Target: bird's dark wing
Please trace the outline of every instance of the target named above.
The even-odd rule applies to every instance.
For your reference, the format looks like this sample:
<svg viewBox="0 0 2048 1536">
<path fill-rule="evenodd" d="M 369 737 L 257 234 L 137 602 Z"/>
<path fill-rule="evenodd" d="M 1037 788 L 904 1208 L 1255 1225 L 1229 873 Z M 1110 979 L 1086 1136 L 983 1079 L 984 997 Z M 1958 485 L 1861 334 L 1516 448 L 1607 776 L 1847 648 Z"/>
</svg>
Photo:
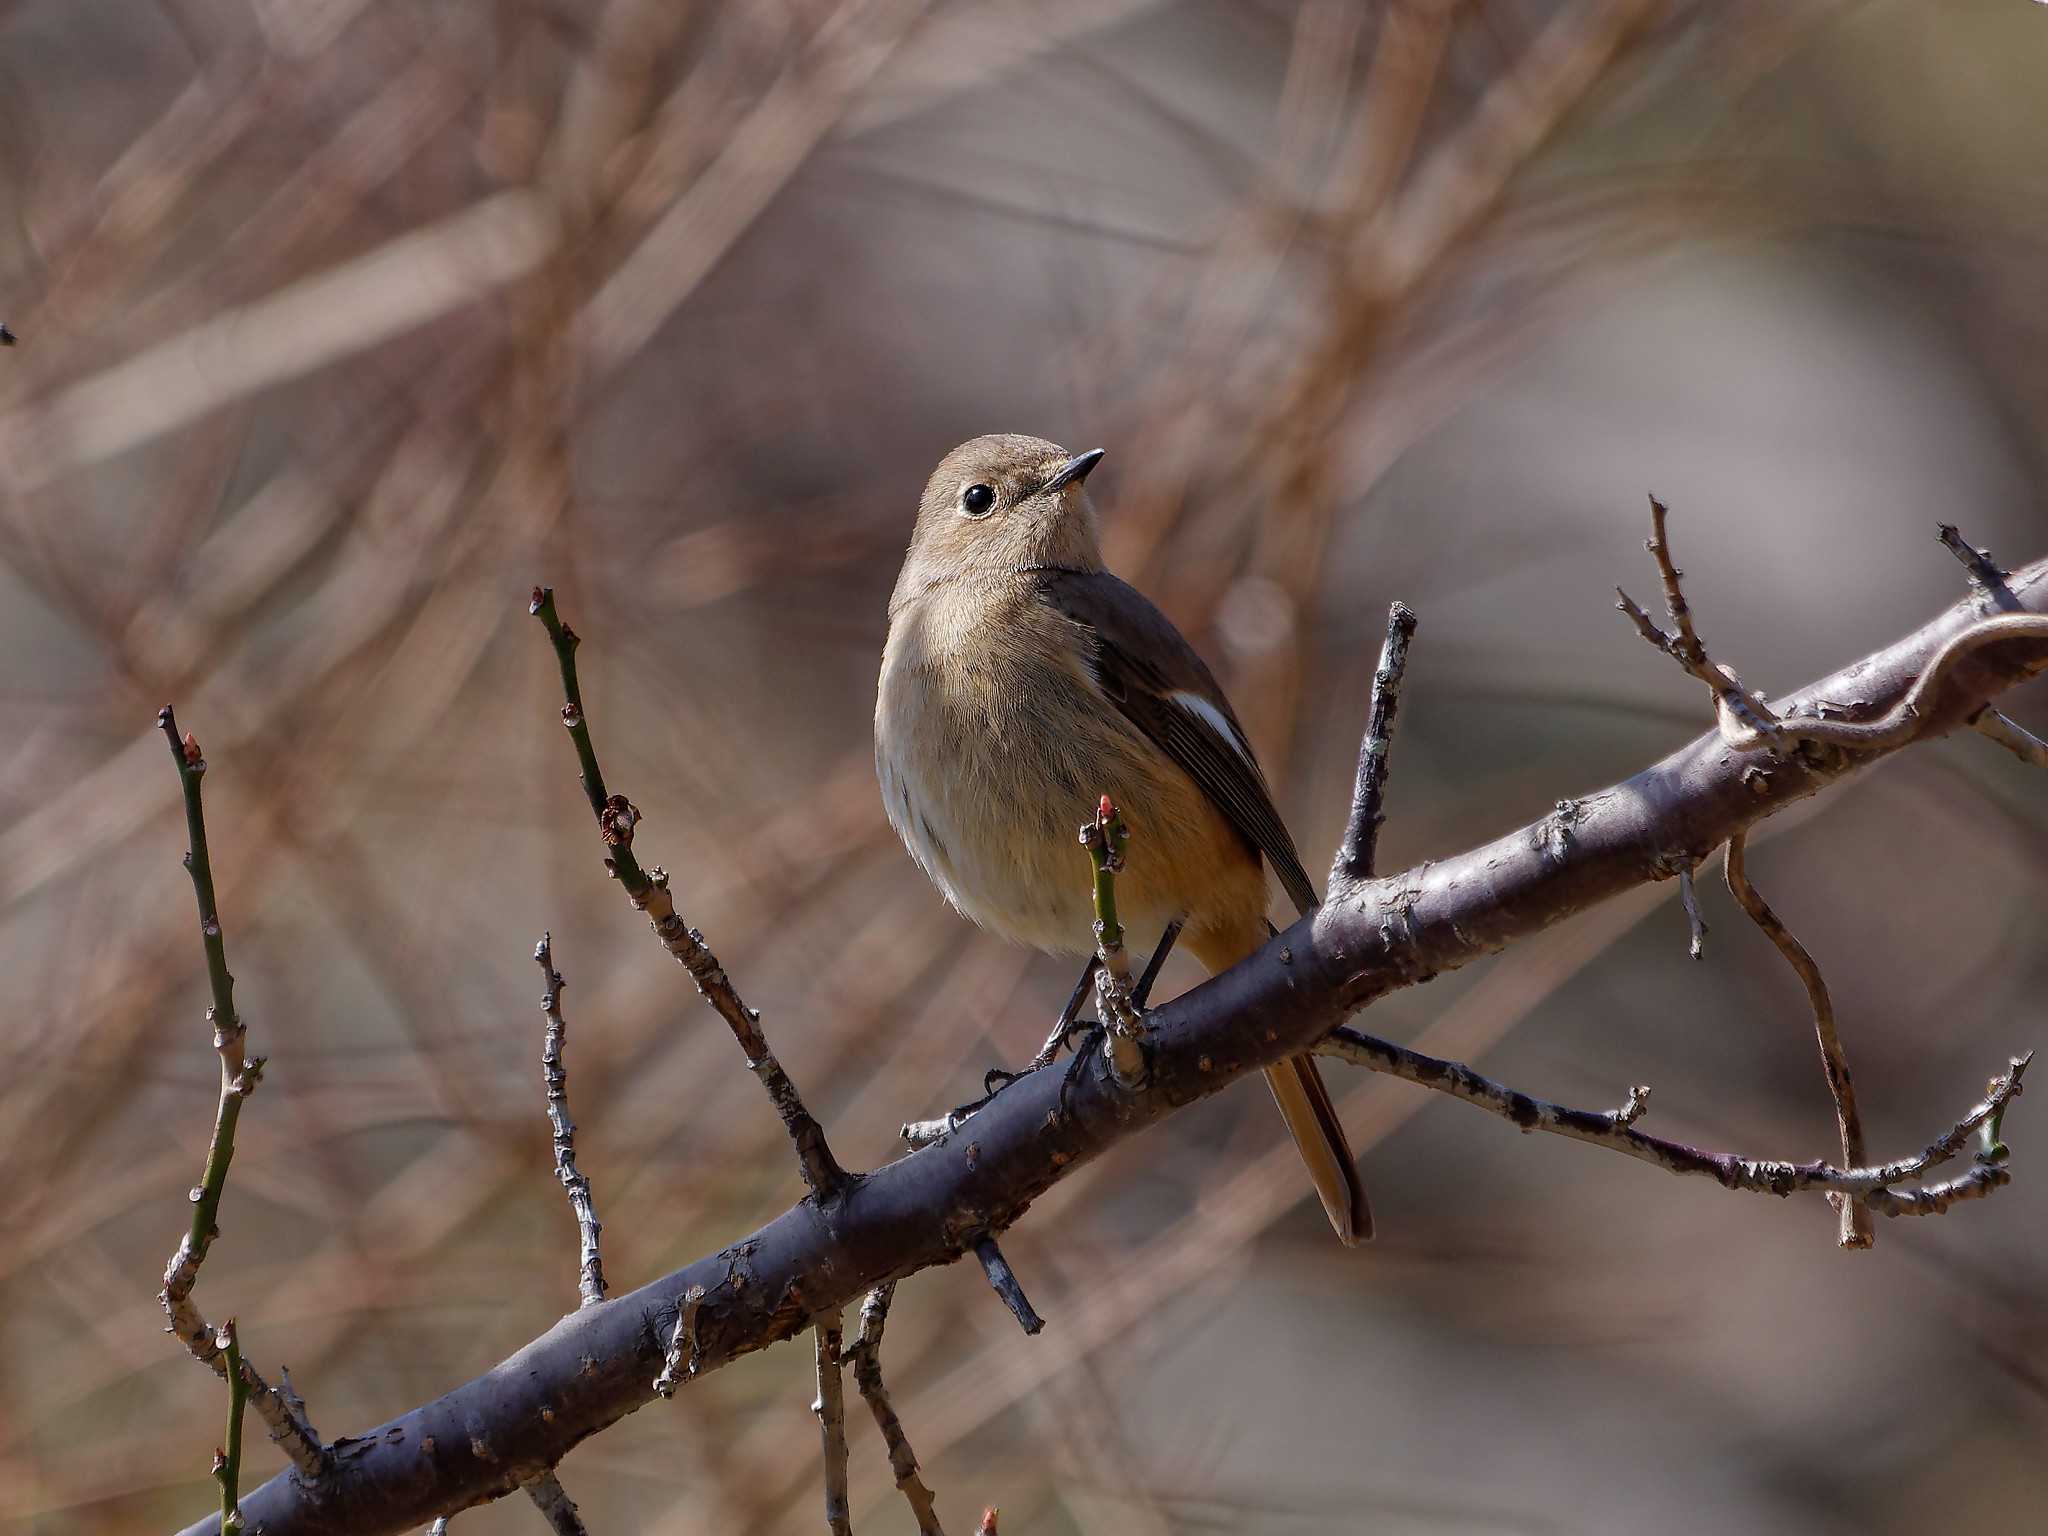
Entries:
<svg viewBox="0 0 2048 1536">
<path fill-rule="evenodd" d="M 1318 900 L 1236 715 L 1209 669 L 1163 613 L 1137 590 L 1109 573 L 1049 569 L 1035 573 L 1043 601 L 1092 635 L 1095 671 L 1104 695 L 1154 744 L 1189 775 L 1250 846 L 1263 852 L 1297 909 L 1305 914 Z"/>
</svg>

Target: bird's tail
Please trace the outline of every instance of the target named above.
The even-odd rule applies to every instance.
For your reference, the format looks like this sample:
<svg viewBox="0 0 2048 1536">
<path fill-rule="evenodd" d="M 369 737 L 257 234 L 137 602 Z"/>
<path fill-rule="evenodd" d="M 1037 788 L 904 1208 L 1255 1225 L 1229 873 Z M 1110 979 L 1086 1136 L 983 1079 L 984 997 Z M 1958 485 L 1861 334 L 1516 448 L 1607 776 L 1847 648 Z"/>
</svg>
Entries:
<svg viewBox="0 0 2048 1536">
<path fill-rule="evenodd" d="M 1328 1217 L 1340 1240 L 1349 1247 L 1372 1238 L 1373 1218 L 1353 1154 L 1313 1057 L 1303 1054 L 1265 1069 L 1266 1079 Z M 1191 931 L 1183 942 L 1212 974 L 1228 967 L 1261 945 L 1269 928 L 1262 918 L 1247 929 L 1221 928 Z"/>
<path fill-rule="evenodd" d="M 1305 1053 L 1265 1069 L 1266 1079 L 1328 1217 L 1340 1240 L 1348 1247 L 1370 1239 L 1373 1234 L 1373 1218 L 1352 1151 L 1314 1059 Z"/>
</svg>

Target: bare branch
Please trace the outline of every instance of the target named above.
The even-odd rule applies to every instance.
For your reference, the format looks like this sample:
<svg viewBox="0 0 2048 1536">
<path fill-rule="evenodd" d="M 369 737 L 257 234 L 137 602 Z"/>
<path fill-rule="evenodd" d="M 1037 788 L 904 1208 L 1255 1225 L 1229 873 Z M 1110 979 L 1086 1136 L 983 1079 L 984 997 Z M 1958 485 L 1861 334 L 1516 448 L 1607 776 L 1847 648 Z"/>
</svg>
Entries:
<svg viewBox="0 0 2048 1536">
<path fill-rule="evenodd" d="M 555 1471 L 548 1471 L 524 1484 L 525 1491 L 546 1519 L 557 1536 L 587 1536 L 586 1527 L 575 1504 L 561 1484 Z"/>
<path fill-rule="evenodd" d="M 1973 585 L 1996 606 L 2004 611 L 2016 611 L 2020 605 L 2006 584 L 2008 574 L 1995 563 L 1989 550 L 1976 548 L 1963 539 L 1955 524 L 1938 524 L 1937 539 L 1967 568 Z"/>
<path fill-rule="evenodd" d="M 1839 1037 L 1831 996 L 1816 962 L 1747 878 L 1745 866 L 1746 834 L 1737 833 L 1726 844 L 1725 876 L 1733 897 L 1789 963 L 1806 988 L 1827 1083 L 1836 1108 L 1844 1166 L 1860 1167 L 1866 1160 L 1866 1146 L 1851 1072 Z M 1831 1195 L 1831 1202 L 1841 1215 L 1839 1246 L 1855 1249 L 1868 1248 L 1874 1244 L 1874 1230 L 1865 1207 Z"/>
<path fill-rule="evenodd" d="M 1689 954 L 1695 961 L 1703 958 L 1704 937 L 1709 930 L 1698 903 L 1695 882 L 1695 867 L 1690 861 L 1680 864 L 1678 876 L 1682 906 L 1688 920 L 1689 936 Z"/>
<path fill-rule="evenodd" d="M 188 1229 L 167 1265 L 159 1298 L 173 1332 L 192 1356 L 230 1384 L 231 1404 L 238 1395 L 252 1399 L 270 1434 L 302 1474 L 315 1477 L 326 1469 L 329 1460 L 295 1393 L 271 1388 L 235 1348 L 234 1356 L 191 1299 L 201 1267 L 218 1232 L 218 1212 L 232 1158 L 241 1105 L 259 1084 L 265 1059 L 246 1055 L 246 1029 L 235 1009 L 207 844 L 201 788 L 207 765 L 196 738 L 178 731 L 172 707 L 166 704 L 159 713 L 158 724 L 168 739 L 182 788 L 189 840 L 185 863 L 194 885 L 212 1000 L 207 1016 L 220 1066 L 220 1083 L 214 1127 L 201 1183 L 191 1190 L 192 1214 Z"/>
<path fill-rule="evenodd" d="M 2006 1072 L 1993 1080 L 1988 1094 L 1918 1154 L 1882 1165 L 1840 1168 L 1819 1161 L 1800 1163 L 1701 1150 L 1635 1130 L 1649 1090 L 1636 1087 L 1622 1109 L 1602 1112 L 1574 1109 L 1535 1098 L 1480 1075 L 1464 1064 L 1430 1056 L 1341 1026 L 1315 1050 L 1431 1089 L 1488 1110 L 1527 1132 L 1541 1131 L 1611 1148 L 1676 1174 L 1710 1177 L 1731 1190 L 1786 1196 L 1807 1190 L 1831 1192 L 1886 1215 L 1934 1214 L 1960 1199 L 1975 1198 L 2011 1180 L 2002 1155 L 1981 1154 L 1971 1171 L 1941 1184 L 1903 1192 L 1893 1187 L 1953 1159 L 1974 1133 L 1994 1120 L 2019 1093 L 2031 1053 L 2012 1059 Z"/>
<path fill-rule="evenodd" d="M 974 1251 L 991 1285 L 1027 1335 L 1034 1336 L 1044 1328 L 1043 1320 L 1032 1307 L 1013 1271 L 992 1237 L 984 1237 L 975 1244 Z"/>
<path fill-rule="evenodd" d="M 802 1176 L 813 1195 L 823 1199 L 838 1192 L 846 1179 L 819 1125 L 810 1114 L 794 1084 L 766 1043 L 758 1012 L 746 1006 L 700 932 L 688 926 L 676 912 L 664 871 L 642 871 L 632 847 L 641 812 L 623 795 L 608 794 L 595 754 L 578 683 L 575 654 L 581 638 L 558 617 L 551 588 L 534 587 L 528 611 L 544 624 L 558 659 L 565 698 L 562 717 L 572 736 L 582 768 L 582 781 L 608 852 L 606 864 L 650 923 L 663 947 L 688 970 L 700 994 L 725 1021 L 795 1144 Z"/>
<path fill-rule="evenodd" d="M 1348 1017 L 1387 995 L 1478 959 L 1612 897 L 1668 875 L 1676 853 L 1708 848 L 1880 760 L 1904 739 L 1849 753 L 1788 752 L 1764 761 L 1733 751 L 1715 730 L 1619 784 L 1574 800 L 1568 825 L 1548 816 L 1474 849 L 1354 888 L 1295 923 L 1242 963 L 1145 1015 L 1150 1074 L 1138 1090 L 1119 1089 L 1092 1052 L 1071 1080 L 1037 1072 L 1013 1082 L 975 1115 L 972 1136 L 955 1134 L 861 1177 L 823 1220 L 818 1202 L 806 1199 L 746 1239 L 601 1306 L 578 1310 L 519 1351 L 514 1367 L 491 1370 L 353 1441 L 348 1477 L 277 1478 L 243 1497 L 245 1515 L 272 1536 L 395 1536 L 445 1510 L 511 1490 L 514 1467 L 550 1466 L 581 1441 L 647 1401 L 658 1371 L 708 1370 L 792 1336 L 821 1310 L 850 1304 L 875 1286 L 963 1256 L 974 1235 L 1005 1229 L 1051 1186 L 1112 1146 L 1270 1063 L 1314 1047 Z M 1955 643 L 1984 629 L 1974 601 L 1962 601 L 1895 643 L 1779 702 L 1787 716 L 1847 697 L 1876 718 L 1917 697 L 1916 740 L 1959 730 L 1996 695 L 2048 669 L 2048 640 Z M 1909 1214 L 1990 1190 L 2010 1175 L 1995 1156 L 1942 1187 L 1892 1192 L 1909 1168 L 1844 1173 L 1821 1165 L 1720 1163 L 1693 1153 L 1709 1177 L 1760 1177 L 1767 1187 L 1826 1177 L 1879 1212 Z M 2009 585 L 2031 614 L 2048 608 L 2048 559 L 2015 572 Z M 1995 1122 L 1993 1112 L 1929 1149 L 1928 1166 Z M 433 1487 L 417 1478 L 421 1441 L 437 1443 Z M 477 1424 L 489 1428 L 489 1460 L 465 1449 Z M 1945 655 L 1951 664 L 1936 687 L 1925 680 Z M 191 1536 L 217 1529 L 209 1516 Z"/>
<path fill-rule="evenodd" d="M 2008 574 L 1995 563 L 1989 550 L 1975 547 L 1963 538 L 1954 524 L 1939 524 L 1938 539 L 1962 563 L 1970 575 L 1971 584 L 1991 606 L 2005 612 L 2018 612 L 2023 607 L 2008 585 Z M 1977 731 L 2034 767 L 2048 768 L 2048 744 L 1994 708 L 1987 706 L 1970 722 Z"/>
<path fill-rule="evenodd" d="M 1374 877 L 1378 830 L 1385 819 L 1382 808 L 1392 730 L 1405 673 L 1408 648 L 1418 622 L 1414 612 L 1398 600 L 1390 606 L 1385 641 L 1373 680 L 1367 725 L 1359 755 L 1349 822 L 1329 877 L 1330 887 L 1367 880 Z"/>
<path fill-rule="evenodd" d="M 1672 564 L 1664 532 L 1666 506 L 1651 497 L 1653 537 L 1646 543 L 1656 560 L 1677 631 L 1666 634 L 1622 591 L 1617 604 L 1649 642 L 1668 654 L 1713 690 L 1724 742 L 1741 750 L 1765 744 L 1805 742 L 1863 753 L 1887 752 L 1922 736 L 1927 714 L 1947 686 L 1952 669 L 1982 649 L 2011 642 L 2048 640 L 2048 617 L 2035 613 L 2012 613 L 1984 620 L 1949 637 L 1894 706 L 1874 719 L 1855 721 L 1774 713 L 1730 668 L 1713 663 L 1694 630 L 1681 588 L 1682 573 Z M 1837 706 L 1816 699 L 1815 711 Z"/>
<path fill-rule="evenodd" d="M 2025 729 L 1996 709 L 1987 706 L 1972 722 L 1973 728 L 2032 766 L 2048 769 L 2048 743 Z"/>
<path fill-rule="evenodd" d="M 819 1420 L 822 1444 L 825 1515 L 831 1536 L 851 1536 L 849 1500 L 849 1455 L 845 1429 L 844 1386 L 841 1357 L 842 1333 L 841 1313 L 834 1312 L 814 1325 L 817 1394 L 811 1408 Z"/>
<path fill-rule="evenodd" d="M 551 935 L 545 933 L 534 949 L 534 958 L 544 972 L 543 1010 L 547 1020 L 542 1057 L 548 1116 L 551 1125 L 556 1175 L 566 1192 L 579 1229 L 579 1294 L 582 1307 L 604 1301 L 606 1290 L 600 1251 L 601 1223 L 596 1213 L 589 1180 L 577 1168 L 574 1141 L 576 1127 L 569 1111 L 562 1054 L 567 1028 L 559 1001 L 566 982 L 552 964 Z"/>
<path fill-rule="evenodd" d="M 912 1509 L 920 1536 L 945 1536 L 935 1510 L 934 1496 L 919 1475 L 919 1466 L 893 1406 L 881 1372 L 879 1352 L 895 1285 L 888 1281 L 871 1291 L 862 1305 L 857 1339 L 849 1355 L 857 1388 L 868 1405 L 884 1438 L 895 1482 Z"/>
<path fill-rule="evenodd" d="M 1682 587 L 1683 574 L 1672 561 L 1666 527 L 1668 507 L 1653 495 L 1649 497 L 1653 532 L 1645 545 L 1657 567 L 1668 613 L 1674 625 L 1672 632 L 1662 631 L 1626 593 L 1617 587 L 1617 607 L 1626 614 L 1646 641 L 1672 657 L 1688 674 L 1705 683 L 1713 693 L 1725 735 L 1745 729 L 1760 736 L 1769 734 L 1775 718 L 1763 700 L 1746 689 L 1732 670 L 1714 663 L 1696 630 Z"/>
</svg>

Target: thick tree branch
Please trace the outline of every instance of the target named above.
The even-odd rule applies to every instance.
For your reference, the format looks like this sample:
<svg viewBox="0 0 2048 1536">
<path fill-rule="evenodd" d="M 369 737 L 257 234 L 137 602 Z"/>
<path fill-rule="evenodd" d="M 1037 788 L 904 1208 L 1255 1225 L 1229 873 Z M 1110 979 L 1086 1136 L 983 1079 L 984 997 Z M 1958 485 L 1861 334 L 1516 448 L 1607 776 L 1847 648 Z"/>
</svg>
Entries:
<svg viewBox="0 0 2048 1536">
<path fill-rule="evenodd" d="M 1777 702 L 1801 732 L 1823 704 L 1855 721 L 1878 721 L 1916 700 L 1909 732 L 1876 732 L 1823 751 L 1788 742 L 1739 747 L 1711 731 L 1625 782 L 1565 803 L 1566 808 L 1483 846 L 1345 891 L 1232 969 L 1146 1015 L 1150 1075 L 1137 1091 L 1115 1088 L 1098 1058 L 1064 1086 L 1056 1073 L 1034 1073 L 1005 1089 L 965 1126 L 899 1161 L 856 1179 L 829 1205 L 806 1199 L 741 1242 L 628 1294 L 571 1315 L 491 1371 L 357 1439 L 339 1444 L 335 1469 L 312 1484 L 277 1478 L 242 1498 L 245 1516 L 272 1536 L 311 1532 L 371 1536 L 413 1528 L 450 1507 L 498 1496 L 647 1400 L 677 1327 L 679 1299 L 703 1287 L 690 1338 L 699 1373 L 791 1336 L 882 1283 L 960 1257 L 980 1235 L 1007 1228 L 1055 1181 L 1146 1127 L 1269 1063 L 1313 1047 L 1352 1014 L 1382 996 L 1478 959 L 1623 891 L 1671 876 L 1674 858 L 1694 857 L 1903 746 L 1961 729 L 1996 695 L 2048 669 L 2048 644 L 2034 628 L 1985 634 L 1975 600 L 1963 601 L 1888 648 Z M 2048 610 L 2048 560 L 2014 572 L 2008 584 L 2029 616 Z M 1890 1204 L 1902 1213 L 1970 1192 L 1898 1194 Z M 1920 683 L 1942 656 L 1949 658 L 1938 687 Z"/>
</svg>

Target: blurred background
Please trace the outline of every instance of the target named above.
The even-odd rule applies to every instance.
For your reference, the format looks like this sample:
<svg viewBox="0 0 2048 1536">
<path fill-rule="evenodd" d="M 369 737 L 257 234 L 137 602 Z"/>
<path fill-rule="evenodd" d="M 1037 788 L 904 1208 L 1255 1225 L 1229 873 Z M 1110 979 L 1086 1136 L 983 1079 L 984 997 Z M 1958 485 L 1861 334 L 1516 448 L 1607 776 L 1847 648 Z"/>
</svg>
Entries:
<svg viewBox="0 0 2048 1536">
<path fill-rule="evenodd" d="M 574 1225 L 550 1169 L 533 941 L 551 928 L 567 991 L 569 1088 L 618 1291 L 740 1236 L 800 1194 L 791 1157 L 727 1038 L 603 876 L 528 586 L 559 589 L 607 775 L 647 813 L 639 845 L 722 955 L 849 1164 L 896 1157 L 898 1122 L 960 1102 L 989 1065 L 1029 1055 L 1073 978 L 956 920 L 894 842 L 872 780 L 869 714 L 887 596 L 925 474 L 955 441 L 1003 429 L 1111 451 L 1093 481 L 1115 569 L 1151 592 L 1218 665 L 1314 870 L 1337 838 L 1387 602 L 1420 611 L 1381 855 L 1387 867 L 1458 851 L 1642 766 L 1703 728 L 1703 699 L 1611 610 L 1615 583 L 1651 599 L 1644 492 L 1665 496 L 1705 637 L 1757 687 L 1788 689 L 1914 627 L 1965 589 L 1937 519 L 2016 563 L 2048 552 L 2041 486 L 2048 407 L 2048 10 L 2039 5 L 1621 0 L 758 0 L 16 0 L 0 5 L 0 314 L 23 340 L 0 358 L 0 961 L 15 996 L 0 1035 L 0 1531 L 145 1532 L 205 1513 L 223 1394 L 163 1333 L 155 1294 L 204 1154 L 216 1079 L 174 775 L 151 720 L 166 699 L 200 740 L 228 948 L 266 1083 L 251 1105 L 200 1303 L 268 1370 L 285 1361 L 325 1435 L 358 1432 L 491 1366 L 575 1304 Z M 1903 1532 L 2026 1525 L 2048 1499 L 2048 1126 L 2019 1106 L 2012 1189 L 1840 1254 L 1825 1206 L 1735 1196 L 1338 1068 L 1383 1235 L 1339 1250 L 1255 1086 L 1224 1094 L 1065 1181 L 1004 1242 L 1049 1328 L 1026 1341 L 969 1265 L 905 1283 L 885 1352 L 898 1406 L 952 1530 L 999 1503 L 1005 1532 Z M 1925 747 L 1769 826 L 1753 876 L 1828 969 L 1877 1153 L 1917 1150 L 2016 1049 L 2048 1043 L 2048 795 L 2016 760 L 1973 736 Z M 1653 1083 L 1653 1129 L 1754 1155 L 1828 1155 L 1834 1126 L 1797 982 L 1728 900 L 1715 867 L 1701 964 L 1667 884 L 1372 1011 L 1365 1026 L 1589 1108 Z M 818 1529 L 809 1350 L 747 1358 L 578 1449 L 560 1471 L 598 1535 Z M 852 1416 L 856 1525 L 908 1530 L 871 1424 Z M 458 1536 L 541 1528 L 517 1499 L 458 1517 Z M 252 1424 L 254 1477 L 282 1465 Z M 2010 712 L 2048 731 L 2038 687 Z"/>
</svg>

